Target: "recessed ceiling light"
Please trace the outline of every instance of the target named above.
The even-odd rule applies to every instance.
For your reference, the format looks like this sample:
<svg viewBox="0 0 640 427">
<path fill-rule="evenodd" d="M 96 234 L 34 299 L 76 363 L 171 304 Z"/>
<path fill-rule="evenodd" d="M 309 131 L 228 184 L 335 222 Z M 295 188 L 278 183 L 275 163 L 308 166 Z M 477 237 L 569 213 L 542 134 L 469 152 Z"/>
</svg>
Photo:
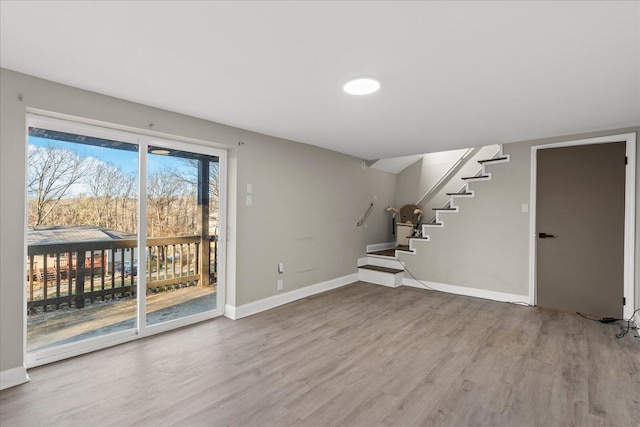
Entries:
<svg viewBox="0 0 640 427">
<path fill-rule="evenodd" d="M 378 80 L 371 78 L 366 78 L 356 78 L 348 81 L 343 87 L 344 91 L 349 94 L 354 95 L 367 95 L 375 92 L 379 90 L 380 86 L 380 82 Z"/>
<path fill-rule="evenodd" d="M 167 155 L 171 152 L 169 150 L 163 149 L 153 149 L 149 151 L 153 154 L 160 155 Z"/>
</svg>

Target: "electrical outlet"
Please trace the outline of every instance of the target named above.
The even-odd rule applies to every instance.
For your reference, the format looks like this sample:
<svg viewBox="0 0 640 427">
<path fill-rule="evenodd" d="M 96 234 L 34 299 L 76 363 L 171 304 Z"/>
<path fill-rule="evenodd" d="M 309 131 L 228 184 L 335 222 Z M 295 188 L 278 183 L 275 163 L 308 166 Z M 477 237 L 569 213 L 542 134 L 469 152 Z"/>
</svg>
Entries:
<svg viewBox="0 0 640 427">
<path fill-rule="evenodd" d="M 283 272 L 284 274 L 284 264 L 283 262 L 279 262 L 278 265 L 278 273 L 282 274 Z"/>
<path fill-rule="evenodd" d="M 277 290 L 283 290 L 284 284 L 283 286 L 283 281 L 282 279 L 278 279 L 277 282 Z"/>
</svg>

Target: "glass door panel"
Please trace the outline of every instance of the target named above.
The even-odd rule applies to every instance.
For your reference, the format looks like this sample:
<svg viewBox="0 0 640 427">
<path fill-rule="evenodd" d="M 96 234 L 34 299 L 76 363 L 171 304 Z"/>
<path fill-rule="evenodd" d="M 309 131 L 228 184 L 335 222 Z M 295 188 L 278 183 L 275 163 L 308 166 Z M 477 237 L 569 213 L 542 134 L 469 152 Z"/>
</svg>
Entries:
<svg viewBox="0 0 640 427">
<path fill-rule="evenodd" d="M 153 325 L 207 312 L 217 308 L 217 243 L 219 187 L 219 161 L 217 157 L 163 147 L 149 146 L 147 160 L 147 203 L 146 221 L 147 225 L 146 274 L 146 325 Z"/>
<path fill-rule="evenodd" d="M 26 292 L 27 296 L 27 352 L 33 352 L 126 330 L 136 328 L 137 265 L 140 254 L 137 247 L 138 217 L 138 145 L 130 143 L 30 126 L 28 136 L 28 177 L 27 181 L 28 219 L 28 243 Z"/>
</svg>

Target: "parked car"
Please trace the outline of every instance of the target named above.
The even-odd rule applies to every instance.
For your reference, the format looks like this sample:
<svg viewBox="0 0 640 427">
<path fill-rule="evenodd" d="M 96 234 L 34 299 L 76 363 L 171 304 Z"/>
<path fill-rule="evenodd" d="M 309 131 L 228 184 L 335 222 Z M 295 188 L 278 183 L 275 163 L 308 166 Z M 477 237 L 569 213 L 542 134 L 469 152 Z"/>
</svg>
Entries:
<svg viewBox="0 0 640 427">
<path fill-rule="evenodd" d="M 138 268 L 137 263 L 134 263 L 133 266 L 132 266 L 130 261 L 125 261 L 124 264 L 124 272 L 125 276 L 131 276 L 129 275 L 137 276 Z M 118 265 L 116 265 L 116 272 L 121 273 L 123 269 L 121 264 Z"/>
</svg>

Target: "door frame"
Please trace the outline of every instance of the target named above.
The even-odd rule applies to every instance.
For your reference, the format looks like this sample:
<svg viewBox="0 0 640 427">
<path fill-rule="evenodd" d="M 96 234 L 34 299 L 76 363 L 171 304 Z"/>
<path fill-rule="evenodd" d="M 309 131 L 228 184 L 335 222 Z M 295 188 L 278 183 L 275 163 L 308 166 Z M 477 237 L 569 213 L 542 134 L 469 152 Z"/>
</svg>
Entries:
<svg viewBox="0 0 640 427">
<path fill-rule="evenodd" d="M 530 235 L 529 292 L 530 304 L 535 306 L 537 301 L 537 280 L 536 273 L 537 265 L 536 252 L 537 248 L 536 229 L 536 208 L 537 190 L 536 186 L 537 174 L 537 151 L 545 149 L 584 145 L 620 142 L 625 142 L 628 161 L 625 172 L 625 201 L 624 242 L 624 286 L 623 295 L 627 303 L 623 307 L 623 317 L 628 320 L 633 314 L 635 292 L 634 288 L 635 268 L 635 200 L 636 184 L 635 180 L 636 172 L 636 133 L 621 134 L 537 145 L 531 147 L 530 210 Z"/>
<path fill-rule="evenodd" d="M 215 156 L 219 159 L 219 191 L 218 276 L 217 303 L 215 309 L 152 325 L 146 326 L 146 298 L 139 297 L 146 294 L 146 278 L 144 274 L 138 276 L 138 290 L 136 300 L 136 322 L 134 328 L 31 352 L 27 352 L 27 293 L 23 297 L 23 359 L 26 368 L 31 368 L 81 355 L 160 333 L 177 329 L 203 321 L 223 316 L 226 298 L 227 256 L 228 192 L 228 150 L 211 142 L 155 132 L 151 133 L 141 129 L 100 122 L 96 123 L 86 119 L 38 110 L 28 112 L 25 117 L 25 151 L 29 143 L 28 126 L 42 127 L 71 133 L 75 133 L 126 142 L 139 146 L 138 168 L 138 229 L 137 233 L 138 247 L 146 247 L 146 199 L 147 146 L 152 145 Z M 26 264 L 27 232 L 27 221 L 25 216 L 24 229 L 24 255 Z M 27 198 L 25 197 L 25 212 L 27 212 Z M 23 285 L 26 281 L 26 269 Z M 26 184 L 26 173 L 24 179 Z"/>
</svg>

